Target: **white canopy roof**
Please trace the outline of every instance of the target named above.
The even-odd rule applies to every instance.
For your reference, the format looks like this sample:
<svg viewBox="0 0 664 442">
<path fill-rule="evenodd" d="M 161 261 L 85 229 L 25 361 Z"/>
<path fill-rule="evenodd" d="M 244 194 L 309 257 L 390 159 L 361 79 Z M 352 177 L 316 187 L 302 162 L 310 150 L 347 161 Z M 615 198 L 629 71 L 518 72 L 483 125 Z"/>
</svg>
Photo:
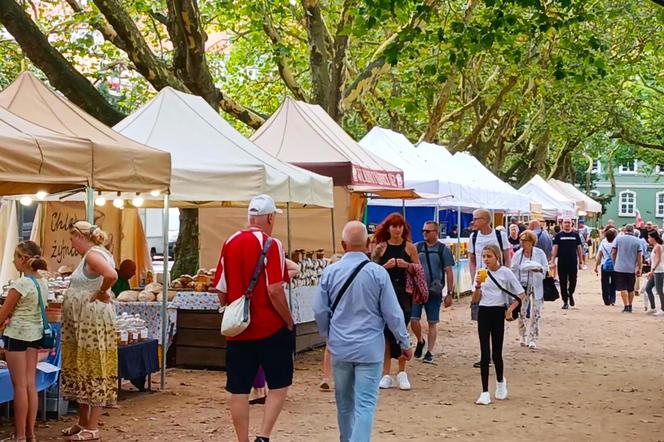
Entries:
<svg viewBox="0 0 664 442">
<path fill-rule="evenodd" d="M 441 206 L 473 208 L 481 206 L 473 197 L 474 189 L 466 184 L 467 180 L 462 176 L 454 171 L 451 164 L 451 156 L 443 149 L 437 150 L 421 150 L 413 146 L 404 135 L 391 130 L 378 127 L 374 127 L 358 142 L 362 147 L 379 157 L 386 159 L 404 171 L 405 186 L 414 188 L 419 194 L 435 194 L 439 196 L 434 199 L 422 199 L 407 201 L 406 206 Z M 382 200 L 370 202 L 373 205 L 382 205 L 399 206 L 404 203 L 400 200 Z M 420 153 L 429 154 L 425 159 Z"/>
<path fill-rule="evenodd" d="M 558 217 L 574 217 L 576 214 L 576 207 L 575 202 L 568 199 L 550 185 L 539 175 L 536 175 L 520 188 L 519 192 L 526 195 L 536 202 L 541 204 L 542 208 L 542 215 L 548 219 L 554 219 Z"/>
<path fill-rule="evenodd" d="M 267 193 L 280 202 L 293 202 L 328 207 L 333 207 L 332 180 L 283 162 L 272 156 L 240 134 L 200 97 L 180 92 L 167 87 L 148 103 L 116 125 L 115 129 L 122 134 L 139 142 L 171 153 L 172 163 L 171 199 L 176 202 L 247 201 L 257 194 Z"/>
<path fill-rule="evenodd" d="M 602 205 L 594 200 L 571 184 L 554 179 L 549 179 L 548 183 L 566 197 L 575 201 L 578 209 L 590 213 L 601 213 L 602 209 Z"/>
<path fill-rule="evenodd" d="M 466 152 L 459 152 L 454 154 L 453 161 L 456 170 L 459 170 L 471 177 L 476 185 L 488 192 L 491 201 L 490 203 L 495 207 L 485 206 L 486 207 L 503 209 L 511 213 L 521 212 L 526 214 L 530 209 L 530 198 L 520 193 L 510 185 L 499 178 L 495 175 L 478 160 L 473 156 Z"/>
</svg>

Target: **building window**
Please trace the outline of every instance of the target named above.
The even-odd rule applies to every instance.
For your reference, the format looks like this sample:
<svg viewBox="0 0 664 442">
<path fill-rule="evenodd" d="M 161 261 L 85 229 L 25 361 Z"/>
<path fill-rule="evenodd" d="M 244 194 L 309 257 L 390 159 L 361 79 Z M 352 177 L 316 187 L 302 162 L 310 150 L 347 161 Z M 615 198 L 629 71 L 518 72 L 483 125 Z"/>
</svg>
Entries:
<svg viewBox="0 0 664 442">
<path fill-rule="evenodd" d="M 601 164 L 600 160 L 595 160 L 592 165 L 591 172 L 593 174 L 601 174 Z"/>
<path fill-rule="evenodd" d="M 619 166 L 619 174 L 629 175 L 630 174 L 636 174 L 638 169 L 637 168 L 637 163 L 638 162 L 634 161 L 629 163 L 623 164 Z"/>
<path fill-rule="evenodd" d="M 664 192 L 658 192 L 656 195 L 656 217 L 664 217 Z"/>
<path fill-rule="evenodd" d="M 664 164 L 658 164 L 656 167 L 656 173 L 660 175 L 664 175 Z"/>
<path fill-rule="evenodd" d="M 636 194 L 631 191 L 624 191 L 619 193 L 619 216 L 635 216 L 636 200 Z"/>
</svg>

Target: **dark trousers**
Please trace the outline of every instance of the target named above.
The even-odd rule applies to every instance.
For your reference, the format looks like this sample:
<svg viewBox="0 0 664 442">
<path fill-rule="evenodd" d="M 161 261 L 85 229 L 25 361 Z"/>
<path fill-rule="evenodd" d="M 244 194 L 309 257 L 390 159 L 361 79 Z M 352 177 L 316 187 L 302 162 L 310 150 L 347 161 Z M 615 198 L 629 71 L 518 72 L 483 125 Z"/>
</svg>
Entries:
<svg viewBox="0 0 664 442">
<path fill-rule="evenodd" d="M 480 342 L 481 356 L 480 363 L 483 393 L 488 391 L 489 365 L 491 357 L 493 360 L 498 382 L 503 382 L 503 365 L 502 352 L 504 336 L 505 307 L 493 307 L 479 306 L 478 313 L 478 333 Z"/>
<path fill-rule="evenodd" d="M 575 264 L 573 267 L 569 266 L 561 266 L 559 262 L 558 274 L 560 282 L 561 296 L 564 303 L 566 304 L 569 302 L 569 298 L 572 298 L 576 288 L 577 280 L 578 266 Z"/>
<path fill-rule="evenodd" d="M 602 296 L 604 304 L 607 305 L 615 304 L 616 298 L 616 290 L 614 276 L 614 271 L 609 271 L 601 270 L 601 282 Z"/>
</svg>

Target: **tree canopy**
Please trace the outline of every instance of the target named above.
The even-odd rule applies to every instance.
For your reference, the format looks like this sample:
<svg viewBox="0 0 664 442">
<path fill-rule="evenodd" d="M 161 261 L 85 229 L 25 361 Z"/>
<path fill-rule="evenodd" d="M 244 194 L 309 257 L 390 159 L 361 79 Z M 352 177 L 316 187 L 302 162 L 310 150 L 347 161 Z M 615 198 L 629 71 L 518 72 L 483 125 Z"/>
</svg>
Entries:
<svg viewBox="0 0 664 442">
<path fill-rule="evenodd" d="M 0 87 L 13 79 L 21 69 L 32 69 L 79 106 L 111 126 L 167 85 L 202 97 L 247 135 L 260 126 L 286 95 L 319 105 L 357 139 L 377 124 L 404 133 L 412 141 L 425 140 L 444 144 L 451 152 L 468 150 L 501 177 L 519 185 L 535 174 L 575 181 L 599 157 L 611 164 L 635 158 L 654 164 L 664 163 L 664 53 L 664 9 L 661 1 L 557 0 L 5 0 L 0 3 L 0 22 L 4 28 L 0 45 Z"/>
</svg>

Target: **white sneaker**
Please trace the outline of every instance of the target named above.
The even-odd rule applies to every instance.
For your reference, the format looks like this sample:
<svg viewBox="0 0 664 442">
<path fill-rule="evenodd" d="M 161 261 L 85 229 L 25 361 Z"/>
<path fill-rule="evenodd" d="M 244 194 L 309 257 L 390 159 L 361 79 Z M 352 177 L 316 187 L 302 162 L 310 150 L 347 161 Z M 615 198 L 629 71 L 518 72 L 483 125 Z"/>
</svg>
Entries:
<svg viewBox="0 0 664 442">
<path fill-rule="evenodd" d="M 653 316 L 664 316 L 664 310 L 660 310 L 662 309 L 658 310 L 655 314 L 654 312 Z"/>
<path fill-rule="evenodd" d="M 487 405 L 491 404 L 491 401 L 489 392 L 482 392 L 479 397 L 476 401 L 476 404 L 481 405 Z"/>
<path fill-rule="evenodd" d="M 647 309 L 646 312 L 646 314 L 654 314 L 658 311 L 655 309 Z"/>
<path fill-rule="evenodd" d="M 394 387 L 394 383 L 393 378 L 389 375 L 384 375 L 381 379 L 379 386 L 382 389 L 389 389 Z"/>
<path fill-rule="evenodd" d="M 506 377 L 504 377 L 502 382 L 498 382 L 496 383 L 496 387 L 495 398 L 498 400 L 503 400 L 507 399 L 508 394 Z"/>
<path fill-rule="evenodd" d="M 537 346 L 535 342 L 531 342 L 528 344 L 528 348 L 532 349 L 536 349 Z"/>
<path fill-rule="evenodd" d="M 398 386 L 400 390 L 409 390 L 411 389 L 411 385 L 408 379 L 406 372 L 399 372 L 397 375 L 397 380 Z"/>
</svg>

